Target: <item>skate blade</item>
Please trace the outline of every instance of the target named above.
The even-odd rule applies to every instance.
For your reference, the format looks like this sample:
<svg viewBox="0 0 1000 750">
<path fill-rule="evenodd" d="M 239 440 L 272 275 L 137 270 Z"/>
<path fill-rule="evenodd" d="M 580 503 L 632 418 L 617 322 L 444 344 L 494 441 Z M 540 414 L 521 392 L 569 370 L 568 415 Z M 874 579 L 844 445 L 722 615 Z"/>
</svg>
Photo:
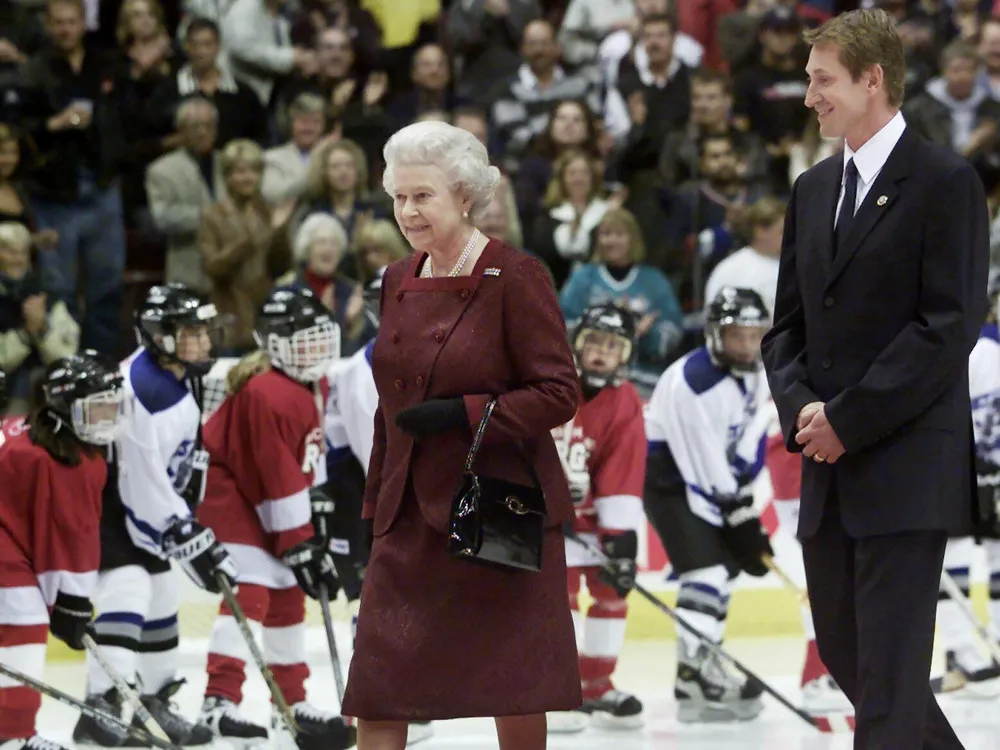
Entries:
<svg viewBox="0 0 1000 750">
<path fill-rule="evenodd" d="M 967 681 L 964 690 L 955 697 L 973 700 L 990 700 L 1000 696 L 1000 677 L 979 681 Z"/>
<path fill-rule="evenodd" d="M 678 710 L 678 721 L 685 723 L 722 723 L 744 721 L 748 721 L 757 717 L 763 711 L 763 703 L 758 699 L 722 703 L 700 702 L 690 705 L 680 704 Z"/>
<path fill-rule="evenodd" d="M 600 711 L 595 711 L 592 715 L 591 720 L 594 727 L 613 731 L 638 729 L 644 726 L 644 718 L 642 714 L 636 714 L 632 716 L 616 716 L 608 712 Z"/>
<path fill-rule="evenodd" d="M 589 726 L 591 721 L 591 716 L 583 711 L 556 711 L 546 713 L 547 729 L 549 733 L 560 734 L 569 734 L 581 732 Z"/>
</svg>

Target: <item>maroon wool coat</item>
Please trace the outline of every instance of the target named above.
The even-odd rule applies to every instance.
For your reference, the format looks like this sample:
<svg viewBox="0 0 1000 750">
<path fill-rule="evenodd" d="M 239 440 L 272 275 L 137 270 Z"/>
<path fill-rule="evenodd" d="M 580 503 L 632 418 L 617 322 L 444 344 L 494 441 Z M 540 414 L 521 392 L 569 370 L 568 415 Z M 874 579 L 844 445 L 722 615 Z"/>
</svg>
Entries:
<svg viewBox="0 0 1000 750">
<path fill-rule="evenodd" d="M 373 352 L 372 367 L 379 398 L 362 518 L 373 519 L 376 538 L 386 534 L 398 516 L 409 480 L 424 519 L 435 530 L 447 534 L 451 507 L 474 431 L 490 396 L 499 396 L 475 466 L 478 471 L 528 485 L 533 483 L 523 458 L 530 460 L 546 497 L 548 527 L 574 519 L 574 511 L 565 476 L 550 431 L 573 418 L 579 402 L 579 381 L 564 322 L 550 278 L 540 261 L 492 239 L 482 252 L 471 277 L 418 279 L 425 253 L 419 253 L 390 265 L 383 276 L 379 332 Z M 453 430 L 418 444 L 394 424 L 398 412 L 427 400 L 464 397 L 471 431 Z M 524 451 L 520 455 L 514 441 L 520 441 Z"/>
</svg>

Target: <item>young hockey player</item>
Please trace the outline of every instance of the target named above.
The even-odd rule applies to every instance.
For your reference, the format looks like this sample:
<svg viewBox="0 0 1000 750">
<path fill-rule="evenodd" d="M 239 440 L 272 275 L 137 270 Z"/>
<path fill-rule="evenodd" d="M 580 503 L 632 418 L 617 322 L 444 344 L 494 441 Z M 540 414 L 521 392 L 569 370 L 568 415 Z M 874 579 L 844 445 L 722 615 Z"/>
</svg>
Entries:
<svg viewBox="0 0 1000 750">
<path fill-rule="evenodd" d="M 185 682 L 177 677 L 179 587 L 170 560 L 175 560 L 200 587 L 217 593 L 216 571 L 235 579 L 235 565 L 212 533 L 192 518 L 203 493 L 208 458 L 201 445 L 201 378 L 212 365 L 212 338 L 216 329 L 216 309 L 180 283 L 152 287 L 137 312 L 135 325 L 140 348 L 121 365 L 127 392 L 134 396 L 135 416 L 116 441 L 104 495 L 101 525 L 101 564 L 95 596 L 95 637 L 109 663 L 129 682 L 138 686 L 142 702 L 173 742 L 182 746 L 204 745 L 213 741 L 209 728 L 192 724 L 171 709 L 171 698 Z M 105 669 L 88 653 L 87 659 L 88 705 L 120 715 L 126 706 Z M 111 747 L 129 742 L 121 731 L 82 715 L 73 733 L 75 743 Z"/>
<path fill-rule="evenodd" d="M 988 283 L 989 308 L 978 340 L 970 356 L 970 390 L 981 523 L 976 533 L 984 548 L 987 566 L 989 591 L 989 635 L 1000 642 L 1000 335 L 997 322 L 1000 305 L 1000 269 L 992 269 Z M 937 692 L 948 692 L 967 687 L 970 693 L 992 696 L 1000 692 L 1000 665 L 988 656 L 959 604 L 950 598 L 942 586 L 938 606 L 938 626 L 946 657 L 946 671 L 944 677 L 931 681 Z M 968 599 L 970 589 L 970 568 L 976 545 L 974 537 L 949 539 L 945 553 L 944 568 Z"/>
<path fill-rule="evenodd" d="M 112 442 L 128 402 L 117 366 L 89 351 L 52 362 L 33 390 L 29 419 L 30 428 L 10 437 L 5 432 L 0 450 L 0 481 L 5 489 L 0 507 L 0 661 L 36 679 L 43 679 L 47 638 L 49 632 L 75 650 L 83 650 L 83 636 L 89 633 L 93 608 L 90 600 L 100 559 L 101 494 L 108 474 L 103 449 Z M 36 735 L 35 721 L 42 699 L 36 691 L 0 676 L 0 750 L 62 750 L 59 746 Z"/>
<path fill-rule="evenodd" d="M 590 717 L 594 724 L 614 728 L 637 728 L 643 724 L 642 703 L 633 695 L 616 689 L 611 679 L 624 643 L 627 611 L 626 596 L 635 584 L 638 533 L 645 521 L 641 497 L 645 475 L 646 441 L 641 400 L 634 386 L 625 379 L 637 337 L 633 313 L 610 303 L 586 308 L 571 338 L 582 384 L 582 403 L 572 421 L 552 432 L 577 510 L 573 531 L 612 560 L 616 572 L 613 576 L 594 554 L 577 542 L 567 540 L 568 591 L 577 637 L 584 703 L 581 711 L 550 714 L 550 731 L 573 731 L 585 728 Z M 593 601 L 586 613 L 580 611 L 579 600 L 582 579 Z"/>
<path fill-rule="evenodd" d="M 765 438 L 770 416 L 768 386 L 760 364 L 760 341 L 769 326 L 769 313 L 759 295 L 751 290 L 725 286 L 706 309 L 705 344 L 669 366 L 658 382 L 646 413 L 646 430 L 649 448 L 644 497 L 646 512 L 659 535 L 680 582 L 677 604 L 677 614 L 713 643 L 721 644 L 728 610 L 730 582 L 741 570 L 758 577 L 768 573 L 761 556 L 773 553 L 753 504 L 752 483 L 763 466 Z M 761 712 L 760 687 L 729 672 L 698 638 L 678 626 L 678 668 L 675 691 L 680 722 L 708 722 L 752 719 Z"/>
<path fill-rule="evenodd" d="M 271 292 L 260 308 L 254 334 L 261 351 L 248 355 L 228 373 L 228 396 L 205 425 L 204 438 L 210 457 L 207 492 L 197 517 L 217 534 L 239 565 L 237 599 L 252 628 L 263 631 L 264 656 L 302 732 L 298 741 L 325 750 L 341 750 L 354 745 L 356 732 L 339 717 L 307 704 L 304 684 L 310 673 L 305 656 L 305 595 L 318 599 L 321 585 L 333 600 L 340 588 L 326 538 L 316 535 L 313 501 L 321 513 L 328 513 L 329 499 L 313 489 L 325 481 L 322 380 L 340 351 L 339 330 L 328 311 L 310 291 L 279 288 Z M 249 650 L 230 609 L 223 603 L 212 632 L 207 666 L 208 680 L 201 717 L 217 737 L 243 748 L 267 742 L 268 731 L 239 712 Z M 277 712 L 272 712 L 272 729 L 281 727 Z"/>
</svg>

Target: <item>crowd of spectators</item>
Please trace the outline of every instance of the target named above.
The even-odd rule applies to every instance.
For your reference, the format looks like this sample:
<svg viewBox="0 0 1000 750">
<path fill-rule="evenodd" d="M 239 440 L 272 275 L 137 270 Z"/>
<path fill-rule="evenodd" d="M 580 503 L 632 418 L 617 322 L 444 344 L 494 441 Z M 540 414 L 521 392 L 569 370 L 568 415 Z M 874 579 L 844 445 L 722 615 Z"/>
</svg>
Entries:
<svg viewBox="0 0 1000 750">
<path fill-rule="evenodd" d="M 0 0 L 0 362 L 23 397 L 28 372 L 62 352 L 84 346 L 120 356 L 131 350 L 130 314 L 137 298 L 153 283 L 181 280 L 210 296 L 235 321 L 225 348 L 234 356 L 252 347 L 253 310 L 275 283 L 309 286 L 335 314 L 349 355 L 375 333 L 363 312 L 362 289 L 386 264 L 408 253 L 381 187 L 382 146 L 392 132 L 416 120 L 446 120 L 482 139 L 505 176 L 481 229 L 542 259 L 550 270 L 570 326 L 588 304 L 614 299 L 632 309 L 639 337 L 633 380 L 646 390 L 671 361 L 698 343 L 705 300 L 725 281 L 768 280 L 776 274 L 785 203 L 796 176 L 843 146 L 820 137 L 815 119 L 802 104 L 807 85 L 801 30 L 853 5 L 826 0 L 472 0 L 70 0 Z M 1000 196 L 1000 27 L 990 3 L 977 0 L 875 0 L 897 19 L 909 61 L 904 115 L 912 128 L 966 156 L 980 172 L 996 212 Z"/>
</svg>

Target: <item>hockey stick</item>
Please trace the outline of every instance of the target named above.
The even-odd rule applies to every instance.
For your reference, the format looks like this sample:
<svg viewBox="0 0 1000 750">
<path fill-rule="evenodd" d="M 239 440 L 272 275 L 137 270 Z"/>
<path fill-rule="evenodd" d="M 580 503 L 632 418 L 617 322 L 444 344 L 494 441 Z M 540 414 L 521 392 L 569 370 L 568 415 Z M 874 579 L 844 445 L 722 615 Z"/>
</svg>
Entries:
<svg viewBox="0 0 1000 750">
<path fill-rule="evenodd" d="M 91 706 L 55 688 L 33 678 L 0 662 L 0 674 L 72 708 L 76 709 L 83 715 L 107 726 L 112 726 L 122 729 L 131 737 L 143 743 L 165 750 L 180 750 L 179 746 L 169 743 L 154 736 L 144 729 L 123 721 L 117 717 L 100 709 Z"/>
<path fill-rule="evenodd" d="M 344 699 L 345 688 L 341 664 L 335 638 L 330 607 L 329 595 L 326 585 L 321 583 L 319 587 L 320 598 L 319 603 L 324 623 L 331 659 L 335 682 L 338 693 L 338 699 L 341 707 Z"/>
<path fill-rule="evenodd" d="M 844 728 L 821 717 L 814 717 L 797 707 L 735 658 L 712 641 L 678 615 L 677 612 L 636 582 L 634 590 L 685 630 L 696 637 L 714 656 L 723 658 L 750 680 L 809 725 L 821 732 L 850 731 L 850 726 L 845 722 Z M 584 540 L 571 531 L 567 531 L 565 536 L 586 549 L 606 566 L 610 559 L 598 548 Z"/>
<path fill-rule="evenodd" d="M 985 644 L 992 658 L 1000 664 L 1000 644 L 990 636 L 979 620 L 972 608 L 971 604 L 947 570 L 942 570 L 941 583 L 946 593 L 959 607 L 966 616 L 976 632 Z"/>
<path fill-rule="evenodd" d="M 262 675 L 269 689 L 272 699 L 293 739 L 297 740 L 301 730 L 272 673 L 266 663 L 243 611 L 236 599 L 235 594 L 228 578 L 223 572 L 217 571 L 215 575 L 225 602 L 233 615 L 255 663 Z"/>
<path fill-rule="evenodd" d="M 807 592 L 799 588 L 791 578 L 775 562 L 773 557 L 766 554 L 762 556 L 762 563 L 787 587 L 796 594 L 801 604 L 809 606 L 809 598 Z"/>
<path fill-rule="evenodd" d="M 98 645 L 90 635 L 86 633 L 82 640 L 87 651 L 97 662 L 101 668 L 111 679 L 119 693 L 132 707 L 136 715 L 150 734 L 162 740 L 169 742 L 169 737 L 142 703 L 138 694 L 130 687 L 126 681 L 107 660 Z"/>
</svg>

